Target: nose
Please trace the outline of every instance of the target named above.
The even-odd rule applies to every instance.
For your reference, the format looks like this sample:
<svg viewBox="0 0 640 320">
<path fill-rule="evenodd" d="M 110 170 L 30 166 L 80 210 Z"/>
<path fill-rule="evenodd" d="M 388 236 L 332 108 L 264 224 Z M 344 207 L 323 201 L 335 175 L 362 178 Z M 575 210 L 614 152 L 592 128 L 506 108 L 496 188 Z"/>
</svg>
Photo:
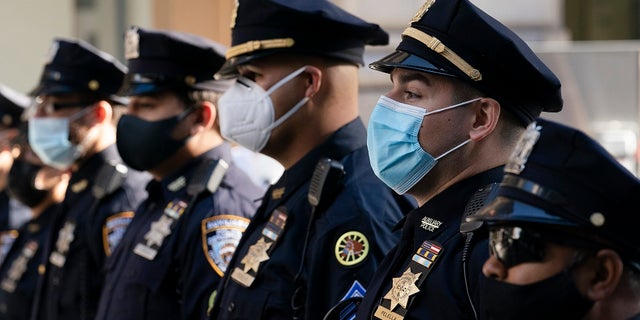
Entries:
<svg viewBox="0 0 640 320">
<path fill-rule="evenodd" d="M 484 264 L 482 268 L 483 274 L 488 278 L 492 278 L 496 280 L 504 280 L 507 276 L 507 270 L 501 262 L 497 258 L 495 255 L 491 255 Z"/>
</svg>

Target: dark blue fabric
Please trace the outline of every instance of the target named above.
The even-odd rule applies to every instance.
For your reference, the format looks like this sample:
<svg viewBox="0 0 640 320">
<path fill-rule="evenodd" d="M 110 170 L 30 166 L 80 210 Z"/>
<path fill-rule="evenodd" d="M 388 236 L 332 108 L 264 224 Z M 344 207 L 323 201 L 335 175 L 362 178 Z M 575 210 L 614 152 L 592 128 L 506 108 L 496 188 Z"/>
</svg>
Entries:
<svg viewBox="0 0 640 320">
<path fill-rule="evenodd" d="M 9 230 L 9 197 L 6 190 L 4 190 L 0 192 L 0 231 L 4 231 Z"/>
<path fill-rule="evenodd" d="M 103 284 L 104 277 L 102 269 L 107 254 L 103 242 L 103 228 L 107 219 L 112 215 L 124 212 L 133 212 L 147 195 L 143 187 L 151 179 L 149 175 L 130 169 L 122 186 L 101 200 L 95 211 L 88 213 L 95 199 L 91 190 L 101 166 L 114 161 L 121 163 L 114 144 L 101 152 L 90 157 L 77 171 L 72 174 L 59 217 L 55 221 L 52 233 L 46 247 L 46 254 L 42 261 L 46 266 L 46 273 L 37 294 L 39 302 L 34 304 L 37 314 L 37 319 L 81 319 L 84 311 L 86 318 L 93 319 L 97 307 L 100 290 Z M 71 242 L 64 266 L 59 268 L 49 262 L 49 255 L 55 249 L 59 231 L 67 221 L 75 221 L 76 225 L 73 242 Z M 78 188 L 84 184 L 86 180 L 85 188 Z M 83 282 L 86 289 L 81 289 Z"/>
<path fill-rule="evenodd" d="M 201 223 L 203 219 L 217 215 L 233 215 L 248 218 L 252 218 L 264 192 L 252 183 L 249 177 L 231 162 L 230 146 L 225 144 L 202 155 L 161 182 L 153 181 L 148 184 L 149 197 L 139 208 L 134 219 L 128 228 L 119 246 L 107 262 L 106 266 L 107 278 L 96 319 L 197 319 L 206 313 L 208 299 L 218 283 L 220 278 L 207 261 L 204 253 Z M 207 193 L 195 203 L 193 210 L 181 216 L 171 234 L 166 237 L 154 260 L 150 261 L 134 253 L 134 249 L 139 242 L 145 243 L 144 236 L 150 229 L 151 225 L 161 217 L 168 202 L 177 199 L 189 199 L 186 190 L 197 166 L 205 159 L 221 159 L 230 164 L 222 183 L 214 194 Z M 185 185 L 178 190 L 170 191 L 169 185 L 181 177 L 186 177 Z"/>
<path fill-rule="evenodd" d="M 382 263 L 373 278 L 372 282 L 358 311 L 357 319 L 374 319 L 373 315 L 379 303 L 393 285 L 392 278 L 400 276 L 406 269 L 412 257 L 425 240 L 435 241 L 441 245 L 442 251 L 424 282 L 419 286 L 420 291 L 414 295 L 405 319 L 475 319 L 466 292 L 462 266 L 462 254 L 465 238 L 459 231 L 461 221 L 468 201 L 477 190 L 501 179 L 503 169 L 499 167 L 472 177 L 456 184 L 429 201 L 421 207 L 408 214 L 402 229 L 402 237 L 398 245 L 391 250 Z M 487 241 L 486 237 L 475 239 L 471 248 L 469 274 L 470 286 L 475 306 L 482 291 L 483 276 L 481 269 L 489 254 Z M 422 227 L 421 220 L 426 217 L 442 222 L 442 224 L 432 232 Z"/>
<path fill-rule="evenodd" d="M 60 205 L 52 205 L 39 215 L 40 216 L 25 223 L 18 231 L 19 235 L 14 242 L 12 247 L 8 253 L 4 262 L 0 267 L 0 283 L 9 278 L 9 273 L 15 260 L 21 256 L 23 249 L 27 243 L 34 241 L 37 243 L 37 250 L 33 257 L 27 261 L 26 269 L 20 278 L 16 283 L 16 288 L 12 293 L 0 287 L 0 319 L 8 320 L 11 319 L 29 319 L 37 283 L 39 277 L 38 268 L 43 252 L 43 248 L 50 234 L 53 220 Z"/>
<path fill-rule="evenodd" d="M 309 242 L 302 282 L 306 288 L 306 295 L 303 314 L 304 319 L 322 319 L 325 313 L 343 298 L 356 279 L 367 288 L 374 271 L 385 254 L 397 242 L 399 234 L 391 231 L 393 226 L 415 205 L 406 198 L 398 196 L 378 179 L 370 168 L 366 146 L 366 129 L 359 118 L 338 130 L 324 143 L 313 150 L 283 174 L 280 180 L 268 191 L 263 204 L 245 233 L 221 284 L 218 288 L 214 309 L 209 319 L 292 319 L 291 299 L 296 288 L 294 278 L 302 259 L 302 249 L 311 210 L 307 197 L 311 177 L 316 165 L 321 158 L 328 157 L 341 162 L 346 173 L 342 188 L 327 209 L 318 213 Z M 286 226 L 268 261 L 263 262 L 251 287 L 245 288 L 230 278 L 231 273 L 248 251 L 249 247 L 257 241 L 273 210 L 281 206 L 286 206 L 288 214 Z M 371 247 L 368 257 L 356 265 L 347 267 L 340 264 L 334 254 L 336 242 L 348 231 L 358 231 L 365 235 Z M 283 188 L 284 192 L 281 197 L 273 197 L 273 191 Z"/>
</svg>

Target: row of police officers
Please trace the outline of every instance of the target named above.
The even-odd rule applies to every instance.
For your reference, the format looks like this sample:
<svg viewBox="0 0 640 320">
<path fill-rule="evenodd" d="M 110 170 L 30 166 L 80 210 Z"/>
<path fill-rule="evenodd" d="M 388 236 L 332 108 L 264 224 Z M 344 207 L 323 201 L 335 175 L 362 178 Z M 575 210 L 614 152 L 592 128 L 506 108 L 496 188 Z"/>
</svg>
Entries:
<svg viewBox="0 0 640 320">
<path fill-rule="evenodd" d="M 0 319 L 541 319 L 625 319 L 640 315 L 640 256 L 629 209 L 640 194 L 640 180 L 617 163 L 600 145 L 578 130 L 539 118 L 541 112 L 559 112 L 563 106 L 558 79 L 516 34 L 466 0 L 426 0 L 409 22 L 395 51 L 368 66 L 390 75 L 391 89 L 379 98 L 366 127 L 358 114 L 358 75 L 366 45 L 387 45 L 389 35 L 377 25 L 364 21 L 327 1 L 237 0 L 230 48 L 193 34 L 131 26 L 124 37 L 126 65 L 84 41 L 60 38 L 53 41 L 38 84 L 28 97 L 2 87 L 3 152 L 10 161 L 0 180 L 10 198 L 23 204 L 30 220 L 3 228 L 0 257 Z M 231 151 L 234 144 L 270 156 L 286 168 L 280 179 L 265 190 L 252 181 L 253 172 L 239 167 Z"/>
</svg>

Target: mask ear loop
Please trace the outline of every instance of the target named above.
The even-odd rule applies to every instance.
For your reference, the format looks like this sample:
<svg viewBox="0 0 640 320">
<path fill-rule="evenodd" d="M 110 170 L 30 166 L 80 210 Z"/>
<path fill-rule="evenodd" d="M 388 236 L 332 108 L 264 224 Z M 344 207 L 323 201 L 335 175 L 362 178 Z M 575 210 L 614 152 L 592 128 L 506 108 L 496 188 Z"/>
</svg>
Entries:
<svg viewBox="0 0 640 320">
<path fill-rule="evenodd" d="M 280 80 L 270 88 L 266 91 L 266 96 L 270 95 L 286 83 L 288 82 L 302 73 L 307 67 L 307 65 L 305 65 L 294 71 L 290 74 Z"/>
<path fill-rule="evenodd" d="M 288 111 L 278 119 L 266 128 L 265 127 L 265 131 L 269 131 L 274 129 L 285 121 L 296 112 L 304 105 L 309 101 L 309 97 L 306 96 L 302 99 Z M 268 96 L 276 90 L 287 82 L 291 80 L 301 74 L 305 70 L 307 66 L 301 67 L 279 81 L 275 84 L 266 92 L 266 96 Z"/>
<path fill-rule="evenodd" d="M 456 104 L 440 109 L 424 113 L 424 117 L 425 116 L 438 113 L 465 105 L 479 100 L 483 98 L 484 97 L 479 97 L 477 98 L 476 98 L 469 100 Z"/>
<path fill-rule="evenodd" d="M 77 159 L 85 155 L 86 153 L 86 148 L 85 143 L 92 138 L 99 134 L 99 133 L 94 130 L 90 130 L 93 128 L 89 128 L 88 132 L 84 138 L 76 144 L 71 141 L 71 137 L 66 138 L 75 146 L 76 149 L 74 157 Z M 68 135 L 71 131 L 71 124 L 76 121 L 83 117 L 94 109 L 93 105 L 98 102 L 97 101 L 90 105 L 85 107 L 81 110 L 67 117 L 68 121 Z"/>
<path fill-rule="evenodd" d="M 479 100 L 483 98 L 482 97 L 478 97 L 478 98 L 473 99 L 456 104 L 445 108 L 440 109 L 425 113 L 425 116 L 441 112 L 462 106 Z M 467 139 L 453 148 L 441 155 L 435 158 L 435 160 L 439 160 L 458 149 L 462 147 L 471 141 L 471 139 Z"/>
<path fill-rule="evenodd" d="M 83 117 L 91 111 L 93 110 L 93 107 L 92 107 L 95 103 L 92 104 L 87 106 L 86 106 L 81 110 L 73 114 L 68 117 L 67 118 L 70 125 L 73 121 L 74 122 Z"/>
</svg>

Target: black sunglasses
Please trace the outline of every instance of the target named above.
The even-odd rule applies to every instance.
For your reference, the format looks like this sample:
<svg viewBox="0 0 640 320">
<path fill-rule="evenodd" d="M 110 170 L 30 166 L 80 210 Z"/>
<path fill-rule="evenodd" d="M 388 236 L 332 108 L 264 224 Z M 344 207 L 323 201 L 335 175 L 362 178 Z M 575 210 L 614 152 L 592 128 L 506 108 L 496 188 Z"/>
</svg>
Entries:
<svg viewBox="0 0 640 320">
<path fill-rule="evenodd" d="M 546 253 L 547 240 L 545 240 L 541 234 L 515 226 L 492 228 L 489 233 L 489 247 L 491 255 L 495 255 L 496 257 L 507 269 L 519 264 L 527 262 L 539 262 L 543 261 Z"/>
</svg>

